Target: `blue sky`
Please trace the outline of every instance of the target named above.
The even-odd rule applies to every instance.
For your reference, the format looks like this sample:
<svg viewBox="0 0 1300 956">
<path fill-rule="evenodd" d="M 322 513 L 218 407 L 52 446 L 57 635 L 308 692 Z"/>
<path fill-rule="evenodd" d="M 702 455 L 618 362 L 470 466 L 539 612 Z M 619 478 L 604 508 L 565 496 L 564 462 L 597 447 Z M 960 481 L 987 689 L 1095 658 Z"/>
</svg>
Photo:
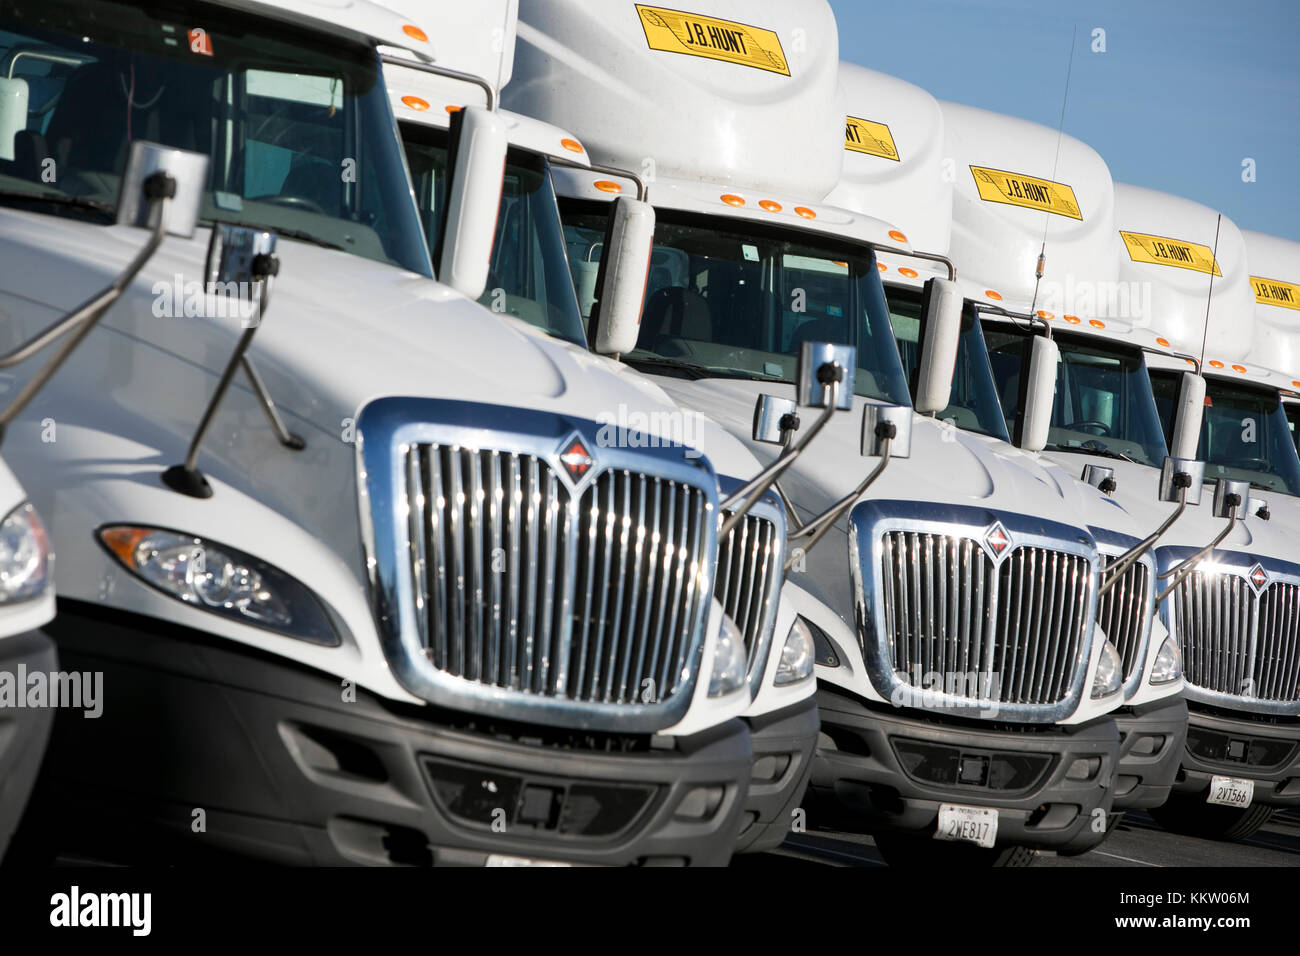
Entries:
<svg viewBox="0 0 1300 956">
<path fill-rule="evenodd" d="M 839 24 L 841 58 L 903 78 L 942 98 L 1058 126 L 1073 25 L 1079 26 L 1064 130 L 1092 146 L 1105 158 L 1116 180 L 1182 195 L 1222 211 L 1240 226 L 1300 241 L 1300 2 L 1289 0 L 913 0 L 884 3 L 873 0 L 830 0 Z M 1092 52 L 1093 28 L 1105 29 L 1106 53 Z M 1254 158 L 1256 182 L 1242 182 L 1242 161 Z"/>
</svg>

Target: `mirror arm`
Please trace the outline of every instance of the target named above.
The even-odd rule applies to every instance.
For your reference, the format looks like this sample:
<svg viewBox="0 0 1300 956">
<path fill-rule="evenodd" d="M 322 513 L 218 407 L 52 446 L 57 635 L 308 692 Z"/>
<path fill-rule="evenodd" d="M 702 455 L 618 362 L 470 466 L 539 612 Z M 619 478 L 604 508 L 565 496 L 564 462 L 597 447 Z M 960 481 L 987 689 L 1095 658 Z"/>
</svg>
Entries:
<svg viewBox="0 0 1300 956">
<path fill-rule="evenodd" d="M 1106 565 L 1103 570 L 1104 578 L 1098 592 L 1102 596 L 1116 584 L 1129 567 L 1147 553 L 1185 511 L 1187 485 L 1179 485 L 1179 503 L 1172 513 L 1152 534 L 1129 550 Z"/>
<path fill-rule="evenodd" d="M 1231 532 L 1235 527 L 1238 520 L 1234 508 L 1234 512 L 1226 528 L 1208 545 L 1168 571 L 1157 575 L 1160 580 L 1173 578 L 1168 587 L 1157 595 L 1156 602 L 1157 608 L 1195 569 L 1195 565 L 1210 555 L 1213 551 Z"/>
<path fill-rule="evenodd" d="M 787 515 L 787 527 L 799 531 L 804 525 L 796 510 L 792 501 L 788 496 L 780 484 L 779 479 L 773 486 L 773 488 L 781 500 Z"/>
<path fill-rule="evenodd" d="M 23 361 L 66 334 L 72 333 L 45 365 L 28 381 L 9 405 L 0 412 L 0 443 L 8 426 L 55 374 L 108 310 L 122 295 L 160 246 L 166 230 L 165 202 L 176 192 L 176 181 L 164 172 L 156 172 L 145 181 L 145 192 L 149 202 L 153 226 L 150 237 L 123 271 L 102 291 L 89 299 L 67 316 L 48 327 L 36 336 L 0 357 L 0 368 L 8 368 Z"/>
<path fill-rule="evenodd" d="M 841 382 L 837 381 L 832 384 L 832 392 L 829 402 L 801 440 L 787 446 L 779 456 L 748 483 L 722 503 L 723 510 L 732 510 L 732 514 L 725 520 L 719 531 L 720 537 L 725 537 L 794 462 L 800 456 L 804 449 L 836 412 L 836 405 Z"/>
<path fill-rule="evenodd" d="M 305 440 L 287 429 L 279 412 L 260 375 L 256 370 L 250 358 L 245 354 L 240 358 L 240 363 L 260 404 L 265 412 L 271 427 L 281 445 L 292 450 L 303 450 L 306 446 Z"/>
<path fill-rule="evenodd" d="M 878 464 L 852 492 L 842 498 L 821 515 L 810 521 L 793 534 L 788 535 L 789 540 L 808 538 L 799 548 L 805 554 L 813 548 L 839 519 L 845 513 L 850 509 L 883 472 L 889 463 L 892 438 L 886 438 L 883 443 L 882 453 Z M 786 561 L 785 570 L 789 572 L 795 560 L 793 553 Z"/>
<path fill-rule="evenodd" d="M 490 112 L 495 112 L 497 108 L 497 97 L 495 89 L 481 77 L 435 65 L 390 54 L 381 54 L 380 59 L 383 63 L 414 70 L 471 84 L 483 90 L 486 96 L 486 109 Z"/>
</svg>

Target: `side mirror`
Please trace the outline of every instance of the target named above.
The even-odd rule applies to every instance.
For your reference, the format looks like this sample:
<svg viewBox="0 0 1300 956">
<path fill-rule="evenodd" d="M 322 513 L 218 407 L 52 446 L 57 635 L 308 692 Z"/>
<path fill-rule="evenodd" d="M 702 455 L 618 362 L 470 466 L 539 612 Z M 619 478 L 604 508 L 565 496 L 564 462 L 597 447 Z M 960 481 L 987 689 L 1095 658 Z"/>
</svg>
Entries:
<svg viewBox="0 0 1300 956">
<path fill-rule="evenodd" d="M 1196 459 L 1178 458 L 1170 456 L 1165 458 L 1162 467 L 1159 486 L 1159 500 L 1168 503 L 1178 503 L 1178 488 L 1186 488 L 1185 499 L 1186 504 L 1196 506 L 1201 502 L 1205 463 Z"/>
<path fill-rule="evenodd" d="M 655 222 L 654 209 L 647 202 L 621 196 L 614 204 L 606 247 L 603 254 L 599 294 L 599 308 L 594 347 L 596 353 L 616 356 L 634 349 L 639 335 L 642 310 L 653 245 Z"/>
<path fill-rule="evenodd" d="M 1047 444 L 1054 402 L 1059 348 L 1054 340 L 1041 336 L 1034 336 L 1031 340 L 1031 350 L 1025 403 L 1021 418 L 1021 434 L 1020 445 L 1023 449 L 1033 452 L 1041 451 Z"/>
<path fill-rule="evenodd" d="M 508 142 L 506 125 L 501 116 L 482 108 L 467 106 L 451 116 L 451 146 L 452 166 L 447 195 L 444 227 L 437 262 L 437 279 L 472 299 L 478 299 L 485 290 L 495 238 Z"/>
<path fill-rule="evenodd" d="M 757 398 L 753 422 L 753 440 L 762 442 L 783 445 L 787 444 L 790 436 L 799 427 L 798 404 L 791 399 L 764 394 Z"/>
<path fill-rule="evenodd" d="M 921 310 L 921 336 L 915 400 L 915 411 L 921 414 L 937 413 L 948 407 L 962 324 L 963 299 L 957 283 L 951 280 L 935 277 L 926 281 Z"/>
<path fill-rule="evenodd" d="M 247 303 L 258 299 L 260 309 L 265 307 L 269 289 L 263 290 L 261 283 L 274 274 L 277 234 L 219 222 L 214 225 L 209 243 L 205 272 L 205 293 L 212 295 L 224 295 Z"/>
<path fill-rule="evenodd" d="M 0 160 L 13 160 L 15 156 L 15 135 L 26 128 L 28 114 L 29 92 L 27 81 L 20 78 L 0 78 Z"/>
<path fill-rule="evenodd" d="M 1215 483 L 1212 508 L 1215 517 L 1228 519 L 1244 520 L 1250 513 L 1250 482 L 1220 478 Z"/>
<path fill-rule="evenodd" d="M 1189 459 L 1196 458 L 1204 412 L 1207 385 L 1204 377 L 1194 372 L 1185 372 L 1182 376 L 1177 405 L 1174 411 L 1174 432 L 1171 443 L 1170 454 L 1175 457 Z"/>
<path fill-rule="evenodd" d="M 1105 494 L 1111 494 L 1118 488 L 1114 477 L 1115 469 L 1107 466 L 1089 464 L 1084 466 L 1081 477 L 1082 481 L 1096 488 Z"/>
<path fill-rule="evenodd" d="M 828 377 L 828 366 L 833 364 L 839 366 L 844 378 L 838 391 L 835 406 L 836 410 L 851 410 L 853 402 L 854 390 L 851 378 L 856 372 L 856 349 L 852 346 L 812 342 L 803 342 L 796 371 L 796 393 L 800 405 L 825 409 L 830 407 L 835 381 Z"/>
<path fill-rule="evenodd" d="M 191 239 L 197 226 L 201 201 L 208 185 L 209 158 L 207 154 L 177 149 L 145 141 L 134 141 L 121 182 L 118 205 L 117 224 L 152 229 L 156 224 L 151 218 L 156 215 L 164 217 L 162 225 L 166 234 Z M 168 199 L 166 203 L 154 202 L 159 199 Z M 164 184 L 167 176 L 171 183 Z"/>
<path fill-rule="evenodd" d="M 889 450 L 891 458 L 910 458 L 910 444 L 914 409 L 905 405 L 886 405 L 866 404 L 863 409 L 861 452 L 863 456 L 878 457 L 883 454 L 885 441 L 890 440 Z"/>
</svg>

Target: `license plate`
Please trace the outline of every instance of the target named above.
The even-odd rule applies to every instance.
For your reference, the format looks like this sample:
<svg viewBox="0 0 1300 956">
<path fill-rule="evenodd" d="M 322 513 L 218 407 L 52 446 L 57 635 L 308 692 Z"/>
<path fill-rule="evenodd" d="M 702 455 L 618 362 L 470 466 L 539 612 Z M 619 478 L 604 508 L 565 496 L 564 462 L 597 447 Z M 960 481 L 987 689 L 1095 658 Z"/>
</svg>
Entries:
<svg viewBox="0 0 1300 956">
<path fill-rule="evenodd" d="M 485 865 L 489 867 L 568 867 L 572 865 L 566 862 L 535 859 L 506 855 L 490 854 L 487 858 Z"/>
<path fill-rule="evenodd" d="M 1213 775 L 1206 803 L 1241 808 L 1245 808 L 1251 805 L 1253 798 L 1254 780 Z"/>
<path fill-rule="evenodd" d="M 994 809 L 941 804 L 938 813 L 938 825 L 934 838 L 940 840 L 972 843 L 982 847 L 991 848 L 995 845 L 998 826 L 998 811 Z"/>
</svg>

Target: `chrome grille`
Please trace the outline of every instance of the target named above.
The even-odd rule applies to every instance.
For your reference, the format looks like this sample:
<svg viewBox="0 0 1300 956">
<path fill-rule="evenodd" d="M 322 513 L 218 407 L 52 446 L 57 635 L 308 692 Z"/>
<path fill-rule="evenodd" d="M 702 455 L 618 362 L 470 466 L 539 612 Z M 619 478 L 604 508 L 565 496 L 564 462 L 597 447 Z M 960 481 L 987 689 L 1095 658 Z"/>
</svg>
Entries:
<svg viewBox="0 0 1300 956">
<path fill-rule="evenodd" d="M 1065 700 L 1083 663 L 1081 651 L 1085 643 L 1091 585 L 1091 563 L 1080 555 L 1034 547 L 1016 547 L 998 565 L 974 539 L 931 533 L 895 531 L 883 535 L 884 632 L 892 648 L 892 664 L 899 677 L 915 685 L 918 674 L 969 675 L 975 679 L 956 685 L 954 696 L 991 700 L 1003 703 L 1041 705 Z"/>
<path fill-rule="evenodd" d="M 747 654 L 747 672 L 752 674 L 774 623 L 774 615 L 782 579 L 783 548 L 775 522 L 750 512 L 724 538 L 720 538 L 716 580 L 714 593 L 725 611 L 740 629 L 743 635 Z"/>
<path fill-rule="evenodd" d="M 545 459 L 534 455 L 433 444 L 413 444 L 405 454 L 411 568 L 420 637 L 431 665 L 447 674 L 492 687 L 570 701 L 624 704 L 667 701 L 680 689 L 705 593 L 700 583 L 707 580 L 705 520 L 709 512 L 706 494 L 695 486 L 625 470 L 606 470 L 575 495 Z"/>
<path fill-rule="evenodd" d="M 1196 572 L 1186 578 L 1172 597 L 1176 628 L 1183 655 L 1185 676 L 1189 684 L 1219 694 L 1255 700 L 1300 703 L 1300 585 L 1275 581 L 1258 596 L 1246 577 L 1233 574 Z"/>
<path fill-rule="evenodd" d="M 1119 652 L 1122 662 L 1123 681 L 1127 682 L 1142 665 L 1141 654 L 1145 633 L 1150 623 L 1151 591 L 1151 570 L 1145 563 L 1132 564 L 1100 599 L 1096 623 Z"/>
</svg>

